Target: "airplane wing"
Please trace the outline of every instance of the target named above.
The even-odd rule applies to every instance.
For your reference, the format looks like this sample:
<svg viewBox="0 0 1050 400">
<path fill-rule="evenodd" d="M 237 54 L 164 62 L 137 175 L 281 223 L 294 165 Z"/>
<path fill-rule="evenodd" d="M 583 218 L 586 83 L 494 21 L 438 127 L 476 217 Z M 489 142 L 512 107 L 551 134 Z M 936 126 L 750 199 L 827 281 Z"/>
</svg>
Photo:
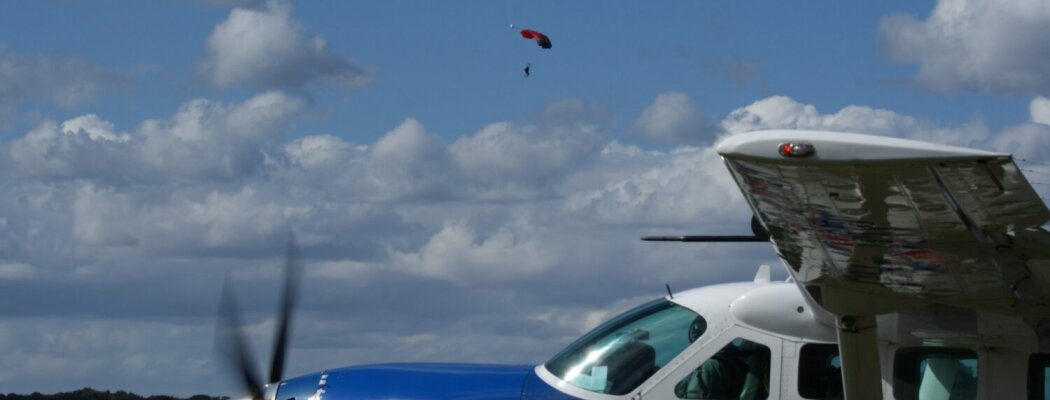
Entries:
<svg viewBox="0 0 1050 400">
<path fill-rule="evenodd" d="M 723 140 L 718 149 L 743 193 L 795 280 L 825 309 L 837 315 L 875 315 L 933 303 L 1010 315 L 1050 316 L 1050 234 L 1041 228 L 1050 218 L 1050 211 L 1021 173 L 1010 155 L 893 138 L 829 132 L 776 130 L 735 135 Z"/>
</svg>

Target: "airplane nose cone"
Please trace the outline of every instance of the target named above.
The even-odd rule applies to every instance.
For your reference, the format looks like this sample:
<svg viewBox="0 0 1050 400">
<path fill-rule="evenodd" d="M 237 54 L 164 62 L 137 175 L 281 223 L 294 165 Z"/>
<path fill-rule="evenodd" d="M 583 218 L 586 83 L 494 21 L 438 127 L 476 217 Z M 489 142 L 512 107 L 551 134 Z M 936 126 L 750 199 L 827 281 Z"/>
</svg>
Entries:
<svg viewBox="0 0 1050 400">
<path fill-rule="evenodd" d="M 323 373 L 313 373 L 315 374 L 305 375 L 284 381 L 279 384 L 276 398 L 281 399 L 288 399 L 292 398 L 299 399 L 308 399 L 318 394 L 318 389 L 322 390 L 326 386 L 322 379 Z"/>
</svg>

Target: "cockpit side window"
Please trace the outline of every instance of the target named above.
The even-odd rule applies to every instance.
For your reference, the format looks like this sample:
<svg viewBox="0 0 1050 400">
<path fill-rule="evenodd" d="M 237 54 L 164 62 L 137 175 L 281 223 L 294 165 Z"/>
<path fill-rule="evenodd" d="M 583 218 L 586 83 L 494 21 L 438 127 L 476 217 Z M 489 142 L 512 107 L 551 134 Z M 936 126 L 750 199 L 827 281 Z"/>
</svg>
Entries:
<svg viewBox="0 0 1050 400">
<path fill-rule="evenodd" d="M 704 362 L 675 386 L 675 393 L 678 398 L 685 399 L 736 399 L 749 400 L 766 399 L 769 394 L 771 352 L 769 348 L 761 344 L 741 338 L 736 338 Z"/>
<path fill-rule="evenodd" d="M 801 396 L 808 399 L 843 399 L 843 393 L 840 356 L 837 344 L 827 344 L 809 343 L 803 345 L 800 352 L 798 374 L 798 389 Z"/>
<path fill-rule="evenodd" d="M 660 299 L 629 311 L 601 325 L 569 346 L 544 365 L 548 371 L 573 385 L 593 392 L 619 395 L 628 394 L 684 350 L 694 340 L 706 331 L 706 321 L 695 312 L 664 299 Z"/>
<path fill-rule="evenodd" d="M 1050 380 L 1050 354 L 1042 353 L 1032 354 L 1029 359 L 1028 372 L 1028 399 L 1033 400 L 1050 400 L 1050 385 L 1047 385 L 1047 381 Z"/>
<path fill-rule="evenodd" d="M 899 349 L 896 353 L 894 364 L 894 395 L 897 399 L 906 400 L 956 399 L 976 399 L 978 387 L 978 358 L 975 351 L 963 348 L 913 347 Z"/>
</svg>

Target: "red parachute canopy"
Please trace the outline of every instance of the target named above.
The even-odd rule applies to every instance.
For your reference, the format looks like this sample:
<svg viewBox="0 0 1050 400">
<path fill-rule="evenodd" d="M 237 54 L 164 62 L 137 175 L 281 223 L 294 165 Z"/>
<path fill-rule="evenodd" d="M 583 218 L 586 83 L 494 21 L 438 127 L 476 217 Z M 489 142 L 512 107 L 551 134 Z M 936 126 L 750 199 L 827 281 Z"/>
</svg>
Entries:
<svg viewBox="0 0 1050 400">
<path fill-rule="evenodd" d="M 544 34 L 534 30 L 528 29 L 524 29 L 519 32 L 523 38 L 528 39 L 535 40 L 537 44 L 541 47 L 545 49 L 549 49 L 552 47 L 551 40 Z"/>
</svg>

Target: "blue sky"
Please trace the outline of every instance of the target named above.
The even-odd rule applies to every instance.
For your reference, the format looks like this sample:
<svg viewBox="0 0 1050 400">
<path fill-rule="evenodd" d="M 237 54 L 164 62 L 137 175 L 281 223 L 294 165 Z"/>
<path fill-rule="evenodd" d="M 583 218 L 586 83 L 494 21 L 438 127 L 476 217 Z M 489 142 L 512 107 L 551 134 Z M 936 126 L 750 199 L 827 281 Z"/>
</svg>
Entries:
<svg viewBox="0 0 1050 400">
<path fill-rule="evenodd" d="M 524 3 L 473 1 L 442 3 L 395 1 L 374 4 L 302 3 L 293 7 L 306 35 L 323 35 L 332 50 L 377 70 L 370 84 L 350 92 L 316 87 L 309 91 L 317 109 L 293 134 L 304 135 L 321 131 L 371 142 L 409 115 L 424 122 L 437 134 L 450 138 L 469 133 L 494 120 L 519 120 L 551 100 L 571 96 L 601 103 L 621 128 L 658 93 L 673 91 L 687 93 L 705 115 L 720 116 L 757 98 L 774 94 L 785 95 L 827 111 L 854 104 L 894 110 L 909 110 L 924 117 L 955 123 L 978 117 L 996 127 L 1024 117 L 1026 97 L 998 96 L 992 105 L 985 96 L 956 92 L 949 95 L 905 89 L 915 65 L 891 63 L 880 52 L 876 33 L 880 19 L 894 12 L 922 16 L 933 6 L 922 2 L 872 2 L 858 5 L 823 2 L 767 4 L 759 1 L 731 5 L 715 2 L 534 2 Z M 42 2 L 12 3 L 0 30 L 6 49 L 27 56 L 73 57 L 128 76 L 131 82 L 108 95 L 45 115 L 19 117 L 23 129 L 44 117 L 94 112 L 123 127 L 164 115 L 187 99 L 203 96 L 234 101 L 252 95 L 252 88 L 228 87 L 218 91 L 203 81 L 196 68 L 204 55 L 203 44 L 214 27 L 228 16 L 228 8 L 188 2 L 156 2 L 149 5 L 123 2 L 69 3 Z M 520 39 L 509 24 L 545 30 L 555 37 L 556 49 L 546 52 Z M 525 63 L 534 61 L 535 79 L 516 79 Z"/>
<path fill-rule="evenodd" d="M 284 239 L 297 231 L 306 258 L 303 297 L 288 368 L 290 375 L 350 364 L 395 361 L 540 362 L 610 314 L 663 293 L 665 282 L 677 289 L 749 278 L 758 264 L 778 264 L 768 245 L 680 246 L 640 243 L 637 238 L 648 234 L 747 232 L 748 210 L 713 149 L 720 137 L 775 128 L 835 130 L 910 138 L 1006 152 L 1037 162 L 1050 146 L 1050 6 L 1040 0 L 995 3 L 975 0 L 843 2 L 585 1 L 463 1 L 312 2 L 208 1 L 5 2 L 0 17 L 0 350 L 0 389 L 12 392 L 52 392 L 88 387 L 153 394 L 235 393 L 210 351 L 220 284 L 228 273 L 246 309 L 246 332 L 261 355 L 269 345 Z M 510 24 L 547 33 L 555 46 L 547 51 L 519 37 Z M 1025 161 L 1025 172 L 1046 175 L 1046 165 Z"/>
</svg>

